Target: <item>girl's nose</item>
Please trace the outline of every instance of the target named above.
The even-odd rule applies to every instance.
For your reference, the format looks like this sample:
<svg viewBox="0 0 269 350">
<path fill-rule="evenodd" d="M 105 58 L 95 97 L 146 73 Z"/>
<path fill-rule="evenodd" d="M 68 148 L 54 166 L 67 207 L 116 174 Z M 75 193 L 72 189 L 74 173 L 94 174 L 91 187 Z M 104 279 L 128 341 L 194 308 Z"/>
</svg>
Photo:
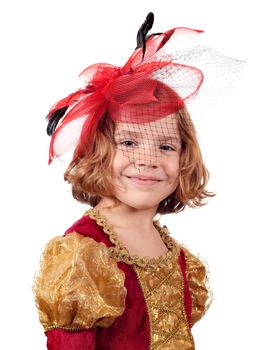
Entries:
<svg viewBox="0 0 269 350">
<path fill-rule="evenodd" d="M 134 162 L 136 166 L 141 167 L 157 167 L 159 164 L 160 156 L 153 146 L 148 146 L 143 149 L 140 149 L 137 153 L 136 151 Z"/>
</svg>

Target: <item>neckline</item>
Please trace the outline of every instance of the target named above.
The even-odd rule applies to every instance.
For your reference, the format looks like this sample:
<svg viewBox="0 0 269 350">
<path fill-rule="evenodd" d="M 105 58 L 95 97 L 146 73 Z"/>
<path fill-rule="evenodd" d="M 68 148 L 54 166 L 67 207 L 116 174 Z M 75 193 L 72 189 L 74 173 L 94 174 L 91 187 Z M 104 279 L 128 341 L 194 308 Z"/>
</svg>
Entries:
<svg viewBox="0 0 269 350">
<path fill-rule="evenodd" d="M 180 252 L 180 248 L 176 241 L 171 237 L 168 230 L 166 226 L 162 227 L 158 221 L 154 221 L 153 223 L 155 227 L 158 231 L 164 243 L 168 249 L 168 251 L 161 255 L 156 257 L 143 256 L 139 256 L 136 254 L 131 254 L 121 241 L 119 238 L 117 233 L 104 215 L 100 213 L 98 209 L 92 208 L 86 211 L 84 215 L 88 216 L 94 220 L 98 225 L 102 227 L 104 232 L 107 234 L 110 241 L 115 246 L 109 248 L 112 257 L 118 261 L 122 261 L 130 265 L 134 264 L 143 267 L 155 267 L 167 262 L 167 260 L 173 259 L 178 257 Z"/>
</svg>

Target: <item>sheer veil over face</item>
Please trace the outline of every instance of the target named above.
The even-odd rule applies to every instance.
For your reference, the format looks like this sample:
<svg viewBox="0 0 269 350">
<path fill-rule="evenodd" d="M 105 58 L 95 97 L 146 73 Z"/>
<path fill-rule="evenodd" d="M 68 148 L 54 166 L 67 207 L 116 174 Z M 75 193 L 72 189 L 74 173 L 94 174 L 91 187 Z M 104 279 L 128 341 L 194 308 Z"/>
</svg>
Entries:
<svg viewBox="0 0 269 350">
<path fill-rule="evenodd" d="M 201 45 L 189 47 L 188 42 L 201 34 L 201 30 L 182 27 L 173 28 L 161 33 L 148 34 L 154 19 L 153 13 L 149 13 L 145 21 L 139 29 L 137 37 L 137 46 L 132 54 L 122 66 L 103 63 L 90 64 L 80 75 L 84 83 L 83 87 L 54 104 L 48 114 L 49 123 L 47 131 L 52 137 L 50 145 L 49 162 L 67 152 L 71 147 L 75 146 L 74 156 L 65 174 L 65 179 L 71 183 L 73 196 L 80 201 L 94 206 L 98 204 L 103 197 L 112 197 L 116 191 L 116 197 L 130 206 L 156 206 L 160 202 L 157 212 L 164 214 L 182 211 L 186 206 L 197 207 L 205 205 L 205 198 L 215 196 L 206 190 L 209 175 L 202 158 L 195 129 L 190 118 L 186 105 L 200 97 L 205 106 L 233 85 L 234 79 L 243 67 L 243 62 L 226 56 L 214 49 Z M 141 177 L 155 178 L 147 181 Z M 116 147 L 111 146 L 115 138 Z M 114 135 L 115 124 L 118 132 Z M 179 117 L 177 126 L 175 115 Z"/>
<path fill-rule="evenodd" d="M 115 140 L 116 151 L 113 163 L 113 174 L 115 189 L 115 197 L 122 203 L 133 208 L 142 209 L 158 207 L 159 203 L 170 195 L 177 188 L 179 175 L 180 139 L 177 117 L 174 113 L 168 116 L 153 122 L 140 124 L 124 123 L 116 123 Z"/>
</svg>

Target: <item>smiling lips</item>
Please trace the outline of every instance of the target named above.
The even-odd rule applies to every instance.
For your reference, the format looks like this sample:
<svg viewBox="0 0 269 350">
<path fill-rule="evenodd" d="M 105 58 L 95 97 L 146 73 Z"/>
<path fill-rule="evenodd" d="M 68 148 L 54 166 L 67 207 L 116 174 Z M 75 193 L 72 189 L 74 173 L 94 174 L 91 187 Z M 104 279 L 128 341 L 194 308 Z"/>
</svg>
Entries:
<svg viewBox="0 0 269 350">
<path fill-rule="evenodd" d="M 130 176 L 132 177 L 127 176 L 129 179 L 136 183 L 141 184 L 147 185 L 151 184 L 155 184 L 161 181 L 161 180 L 158 179 L 153 177 L 148 177 L 140 175 L 138 176 Z"/>
</svg>

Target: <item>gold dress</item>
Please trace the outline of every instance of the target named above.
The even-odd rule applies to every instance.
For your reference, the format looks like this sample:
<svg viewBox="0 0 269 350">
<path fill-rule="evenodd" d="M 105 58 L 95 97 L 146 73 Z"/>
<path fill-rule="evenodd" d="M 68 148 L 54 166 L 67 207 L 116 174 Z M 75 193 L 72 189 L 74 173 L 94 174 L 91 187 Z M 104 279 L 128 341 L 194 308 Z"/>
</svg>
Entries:
<svg viewBox="0 0 269 350">
<path fill-rule="evenodd" d="M 62 236 L 52 239 L 45 248 L 41 262 L 41 267 L 34 284 L 34 290 L 40 319 L 48 338 L 48 350 L 127 349 L 146 350 L 191 350 L 195 348 L 191 328 L 206 312 L 211 302 L 205 266 L 200 260 L 172 238 L 166 227 L 161 227 L 159 222 L 153 222 L 168 249 L 167 253 L 157 258 L 141 257 L 130 255 L 105 217 L 95 209 L 91 209 Z M 66 346 L 66 337 L 78 338 L 78 345 Z"/>
</svg>

